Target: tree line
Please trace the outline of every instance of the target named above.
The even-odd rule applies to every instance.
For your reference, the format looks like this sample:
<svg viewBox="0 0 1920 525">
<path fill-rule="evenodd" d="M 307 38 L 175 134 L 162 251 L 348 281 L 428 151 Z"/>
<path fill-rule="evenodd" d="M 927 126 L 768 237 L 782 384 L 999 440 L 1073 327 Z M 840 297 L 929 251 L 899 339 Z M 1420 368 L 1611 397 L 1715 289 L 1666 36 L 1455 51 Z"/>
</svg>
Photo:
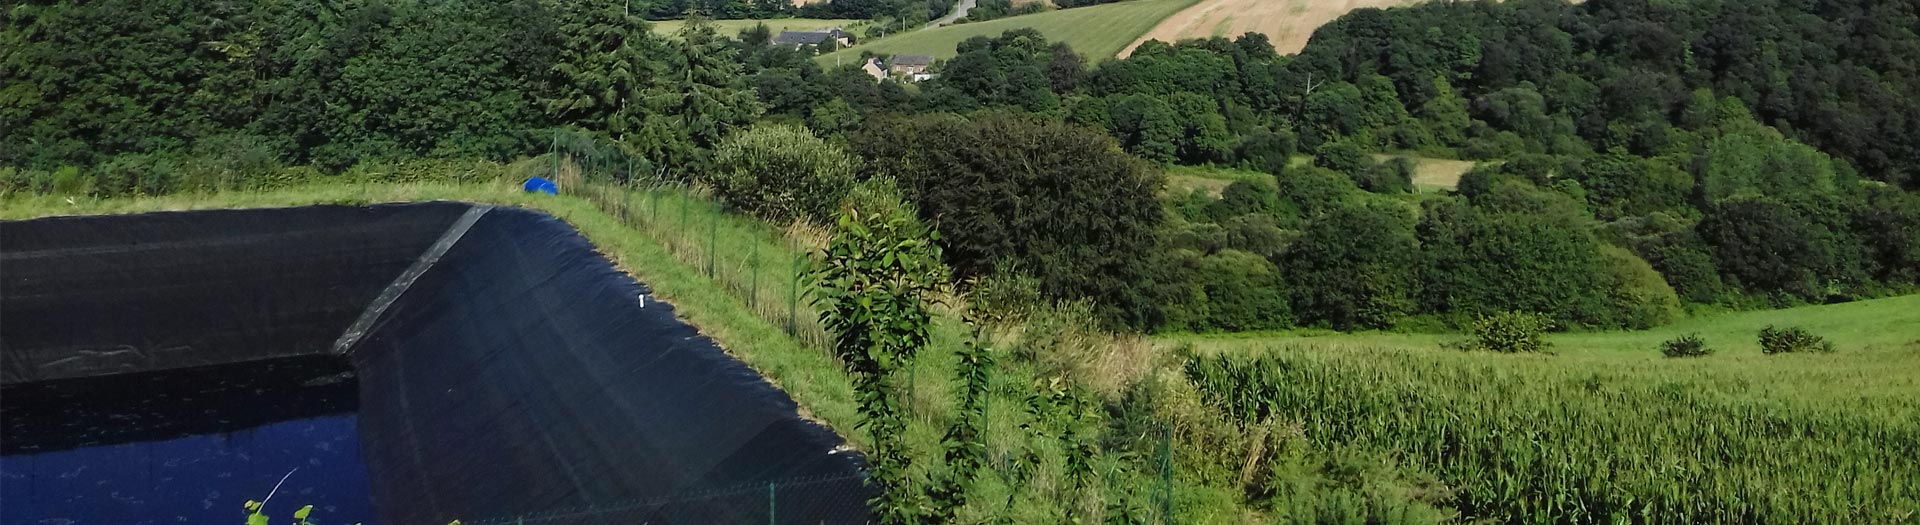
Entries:
<svg viewBox="0 0 1920 525">
<path fill-rule="evenodd" d="M 1300 55 L 1280 56 L 1262 34 L 1143 45 L 1128 58 L 1095 62 L 1028 29 L 963 42 L 928 83 L 877 82 L 852 64 L 827 68 L 806 52 L 718 34 L 697 20 L 672 39 L 650 33 L 645 10 L 625 5 L 533 0 L 399 4 L 309 1 L 250 5 L 167 2 L 34 3 L 13 8 L 0 41 L 15 51 L 0 60 L 0 191 L 125 194 L 209 187 L 202 172 L 249 173 L 292 164 L 334 173 L 364 162 L 425 157 L 510 159 L 542 152 L 552 129 L 568 128 L 616 143 L 640 173 L 711 186 L 735 206 L 776 218 L 824 220 L 855 181 L 890 177 L 939 236 L 956 280 L 1026 275 L 1046 299 L 1085 302 L 1115 326 L 1175 330 L 1459 326 L 1475 316 L 1515 310 L 1547 315 L 1557 327 L 1645 327 L 1671 321 L 1690 305 L 1754 306 L 1847 300 L 1912 290 L 1920 276 L 1920 140 L 1920 52 L 1913 7 L 1861 1 L 1648 2 L 1643 0 L 1451 2 L 1355 11 L 1320 29 Z M 1411 162 L 1375 159 L 1382 151 L 1483 161 L 1450 192 L 1414 192 Z M 1176 164 L 1236 168 L 1247 174 L 1220 190 L 1170 190 L 1162 169 Z"/>
</svg>

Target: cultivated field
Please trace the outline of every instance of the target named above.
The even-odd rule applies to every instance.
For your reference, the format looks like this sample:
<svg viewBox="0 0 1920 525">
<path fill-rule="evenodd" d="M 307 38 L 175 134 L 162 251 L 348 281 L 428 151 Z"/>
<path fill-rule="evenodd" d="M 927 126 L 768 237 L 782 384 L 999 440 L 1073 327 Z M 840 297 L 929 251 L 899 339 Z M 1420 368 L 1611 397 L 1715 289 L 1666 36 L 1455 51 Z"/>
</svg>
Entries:
<svg viewBox="0 0 1920 525">
<path fill-rule="evenodd" d="M 1388 7 L 1412 4 L 1419 0 L 1204 0 L 1199 3 L 1163 20 L 1135 42 L 1120 52 L 1120 56 L 1125 56 L 1141 43 L 1151 39 L 1173 42 L 1183 39 L 1221 36 L 1231 38 L 1251 31 L 1267 34 L 1278 52 L 1285 54 L 1297 53 L 1302 49 L 1315 29 L 1354 9 L 1370 7 Z"/>
<path fill-rule="evenodd" d="M 1194 4 L 1198 0 L 1132 0 L 1124 2 L 1053 11 L 981 22 L 961 24 L 923 31 L 913 31 L 880 39 L 821 56 L 819 61 L 829 64 L 839 61 L 855 63 L 863 50 L 879 55 L 900 54 L 921 54 L 951 59 L 959 42 L 977 36 L 997 36 L 1011 29 L 1034 28 L 1054 42 L 1068 42 L 1075 50 L 1095 61 L 1114 56 L 1160 21 Z"/>
<path fill-rule="evenodd" d="M 1506 355 L 1441 349 L 1448 336 L 1296 333 L 1230 337 L 1171 337 L 1164 342 L 1191 346 L 1197 357 L 1186 374 L 1210 401 L 1243 422 L 1271 424 L 1319 454 L 1346 454 L 1362 450 L 1398 458 L 1390 467 L 1406 480 L 1431 479 L 1453 507 L 1480 516 L 1525 516 L 1528 522 L 1624 522 L 1653 515 L 1690 523 L 1792 522 L 1818 515 L 1837 523 L 1903 523 L 1920 510 L 1920 448 L 1920 295 L 1836 305 L 1708 315 L 1652 331 L 1569 334 L 1553 337 L 1555 355 Z M 1768 324 L 1803 327 L 1836 343 L 1838 353 L 1762 355 L 1754 333 Z M 1662 358 L 1658 348 L 1661 340 L 1697 332 L 1719 353 L 1701 358 Z"/>
<path fill-rule="evenodd" d="M 836 27 L 851 30 L 854 26 L 869 23 L 867 20 L 841 19 L 824 19 L 787 18 L 777 19 L 710 20 L 720 35 L 731 37 L 736 37 L 742 32 L 764 22 L 776 36 L 783 31 L 810 31 L 823 30 Z M 653 32 L 670 36 L 678 33 L 685 24 L 685 20 L 665 20 L 651 22 Z"/>
</svg>

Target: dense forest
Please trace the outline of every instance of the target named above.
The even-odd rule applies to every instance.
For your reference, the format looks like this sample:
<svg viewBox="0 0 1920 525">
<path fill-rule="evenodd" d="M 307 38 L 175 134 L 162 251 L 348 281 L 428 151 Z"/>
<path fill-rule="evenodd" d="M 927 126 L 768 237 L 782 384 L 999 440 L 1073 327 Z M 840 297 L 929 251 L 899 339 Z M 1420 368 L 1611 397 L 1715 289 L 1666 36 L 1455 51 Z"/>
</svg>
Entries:
<svg viewBox="0 0 1920 525">
<path fill-rule="evenodd" d="M 651 34 L 645 18 L 688 8 L 725 16 L 760 16 L 750 1 L 738 12 L 685 2 L 606 4 L 541 0 L 382 3 L 311 0 L 250 4 L 183 2 L 35 2 L 9 8 L 0 48 L 0 190 L 117 196 L 203 189 L 295 164 L 323 176 L 369 162 L 420 157 L 510 159 L 543 152 L 555 128 L 601 136 L 647 164 L 631 171 L 708 186 L 738 207 L 780 218 L 823 218 L 853 179 L 893 177 L 937 229 L 957 280 L 1018 277 L 1050 300 L 1084 300 L 1111 324 L 1146 330 L 1441 328 L 1505 310 L 1544 313 L 1561 329 L 1663 325 L 1699 305 L 1746 307 L 1842 301 L 1912 290 L 1920 276 L 1920 15 L 1912 4 L 1858 0 L 1441 2 L 1388 10 L 1360 9 L 1319 30 L 1301 55 L 1277 56 L 1263 35 L 1142 45 L 1129 59 L 1094 61 L 1028 31 L 966 41 L 933 81 L 909 85 L 818 65 L 807 53 L 718 34 L 699 22 L 673 38 Z M 1374 160 L 1379 151 L 1484 161 L 1449 193 L 1414 193 L 1408 163 Z M 1162 166 L 1226 166 L 1262 173 L 1213 192 L 1167 190 Z M 868 17 L 900 5 L 843 0 L 824 5 L 831 16 Z M 778 139 L 794 129 L 825 140 Z M 769 155 L 790 164 L 756 172 Z"/>
</svg>

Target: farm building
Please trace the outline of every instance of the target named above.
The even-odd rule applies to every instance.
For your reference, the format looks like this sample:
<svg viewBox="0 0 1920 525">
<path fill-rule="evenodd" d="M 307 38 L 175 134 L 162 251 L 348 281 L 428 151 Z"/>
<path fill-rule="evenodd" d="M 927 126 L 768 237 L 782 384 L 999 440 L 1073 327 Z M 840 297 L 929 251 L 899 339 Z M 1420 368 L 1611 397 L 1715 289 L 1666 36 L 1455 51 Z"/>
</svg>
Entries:
<svg viewBox="0 0 1920 525">
<path fill-rule="evenodd" d="M 933 57 L 928 55 L 912 54 L 898 54 L 892 56 L 889 61 L 889 72 L 896 75 L 916 75 L 924 73 L 933 62 Z"/>
</svg>

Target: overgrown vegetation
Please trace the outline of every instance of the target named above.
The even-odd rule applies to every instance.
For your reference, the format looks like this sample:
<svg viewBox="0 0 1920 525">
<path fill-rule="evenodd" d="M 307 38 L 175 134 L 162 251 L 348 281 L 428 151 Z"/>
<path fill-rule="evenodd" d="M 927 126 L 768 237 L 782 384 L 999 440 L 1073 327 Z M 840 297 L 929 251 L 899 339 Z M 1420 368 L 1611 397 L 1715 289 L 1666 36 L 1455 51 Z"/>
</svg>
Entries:
<svg viewBox="0 0 1920 525">
<path fill-rule="evenodd" d="M 1710 355 L 1715 351 L 1711 348 L 1707 347 L 1705 341 L 1697 334 L 1688 334 L 1663 342 L 1661 346 L 1661 351 L 1664 356 L 1672 358 L 1689 357 L 1701 357 Z"/>
<path fill-rule="evenodd" d="M 1770 325 L 1759 330 L 1758 339 L 1762 352 L 1769 355 L 1788 353 L 1816 352 L 1821 353 L 1833 353 L 1836 349 L 1831 342 L 1798 327 L 1777 328 Z"/>
<path fill-rule="evenodd" d="M 1538 353 L 1546 351 L 1550 346 L 1544 337 L 1550 322 L 1545 316 L 1522 312 L 1504 312 L 1477 318 L 1470 327 L 1471 338 L 1463 345 L 1466 349 L 1505 353 Z"/>
<path fill-rule="evenodd" d="M 911 458 L 903 441 L 907 415 L 902 394 L 907 391 L 904 374 L 919 352 L 930 344 L 931 330 L 930 302 L 945 282 L 947 270 L 940 260 L 934 234 L 920 224 L 910 208 L 885 185 L 862 188 L 838 219 L 838 227 L 817 273 L 821 284 L 814 300 L 822 309 L 822 322 L 834 338 L 832 348 L 853 379 L 862 416 L 860 428 L 871 434 L 874 445 L 868 452 L 873 476 L 881 487 L 873 503 L 879 518 L 886 523 L 919 523 L 928 521 L 936 503 L 928 500 L 928 488 L 914 482 L 909 471 Z"/>
</svg>

